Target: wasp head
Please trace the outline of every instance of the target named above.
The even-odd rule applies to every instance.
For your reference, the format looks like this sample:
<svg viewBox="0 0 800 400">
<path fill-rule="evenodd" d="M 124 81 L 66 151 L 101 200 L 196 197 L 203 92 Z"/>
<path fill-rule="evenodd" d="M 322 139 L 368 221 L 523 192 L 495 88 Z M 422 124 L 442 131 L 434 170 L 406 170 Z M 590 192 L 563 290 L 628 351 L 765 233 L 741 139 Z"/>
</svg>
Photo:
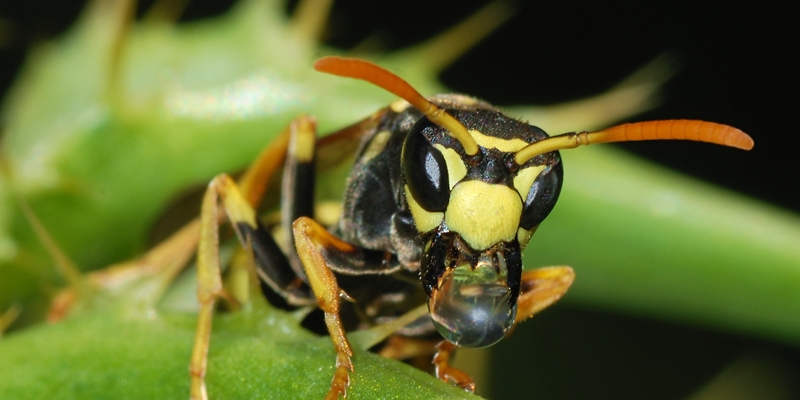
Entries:
<svg viewBox="0 0 800 400">
<path fill-rule="evenodd" d="M 507 117 L 487 104 L 464 96 L 444 95 L 428 100 L 401 78 L 367 61 L 326 56 L 315 63 L 315 70 L 368 81 L 399 96 L 423 115 L 409 132 L 403 146 L 402 158 L 405 197 L 417 228 L 425 241 L 420 273 L 429 298 L 429 310 L 436 327 L 445 338 L 458 345 L 476 347 L 488 346 L 500 340 L 514 323 L 522 268 L 520 254 L 536 227 L 551 211 L 558 197 L 563 174 L 558 150 L 596 143 L 669 139 L 702 141 L 750 150 L 754 141 L 742 131 L 726 125 L 694 120 L 651 121 L 621 125 L 594 132 L 567 133 L 549 138 L 541 129 Z"/>
<path fill-rule="evenodd" d="M 460 346 L 481 347 L 492 345 L 501 339 L 514 323 L 522 270 L 521 253 L 535 229 L 553 208 L 561 188 L 562 172 L 559 153 L 553 152 L 535 157 L 520 165 L 514 159 L 515 153 L 530 144 L 548 137 L 541 129 L 508 117 L 485 103 L 453 95 L 437 99 L 441 106 L 467 128 L 478 147 L 477 153 L 469 155 L 461 144 L 441 126 L 422 116 L 409 132 L 404 143 L 402 158 L 406 198 L 417 227 L 425 242 L 420 272 L 422 281 L 429 298 L 429 310 L 435 326 L 446 339 Z"/>
</svg>

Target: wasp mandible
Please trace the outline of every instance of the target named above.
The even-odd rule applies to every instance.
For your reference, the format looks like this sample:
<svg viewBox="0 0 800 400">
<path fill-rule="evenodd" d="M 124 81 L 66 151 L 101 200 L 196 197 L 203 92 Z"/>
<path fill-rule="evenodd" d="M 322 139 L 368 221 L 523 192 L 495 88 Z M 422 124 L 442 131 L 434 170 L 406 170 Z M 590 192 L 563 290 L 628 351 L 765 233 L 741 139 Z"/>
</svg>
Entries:
<svg viewBox="0 0 800 400">
<path fill-rule="evenodd" d="M 559 150 L 595 143 L 665 139 L 702 141 L 745 149 L 753 148 L 753 140 L 740 130 L 725 125 L 693 120 L 673 120 L 625 124 L 596 132 L 569 133 L 551 137 L 537 127 L 507 116 L 482 100 L 453 93 L 424 98 L 404 80 L 370 62 L 329 56 L 314 63 L 317 71 L 365 80 L 401 98 L 363 121 L 318 140 L 312 117 L 299 117 L 259 157 L 238 184 L 225 174 L 212 179 L 203 200 L 198 261 L 200 315 L 192 362 L 192 398 L 206 398 L 204 379 L 214 303 L 224 293 L 219 272 L 217 202 L 221 201 L 242 244 L 252 250 L 259 278 L 292 307 L 317 306 L 324 312 L 324 321 L 336 351 L 336 368 L 327 398 L 345 397 L 352 369 L 352 348 L 344 332 L 394 320 L 427 303 L 428 312 L 395 333 L 407 337 L 444 337 L 434 361 L 437 377 L 474 391 L 472 378 L 447 364 L 448 355 L 456 346 L 487 347 L 501 340 L 515 324 L 535 314 L 559 299 L 571 285 L 575 275 L 570 267 L 552 267 L 523 272 L 522 253 L 537 228 L 556 205 L 564 178 Z M 327 228 L 314 219 L 314 177 L 316 168 L 346 152 L 355 151 L 355 162 L 348 178 L 338 221 Z M 278 173 L 283 161 L 281 222 L 295 251 L 284 252 L 254 211 L 270 177 Z"/>
</svg>

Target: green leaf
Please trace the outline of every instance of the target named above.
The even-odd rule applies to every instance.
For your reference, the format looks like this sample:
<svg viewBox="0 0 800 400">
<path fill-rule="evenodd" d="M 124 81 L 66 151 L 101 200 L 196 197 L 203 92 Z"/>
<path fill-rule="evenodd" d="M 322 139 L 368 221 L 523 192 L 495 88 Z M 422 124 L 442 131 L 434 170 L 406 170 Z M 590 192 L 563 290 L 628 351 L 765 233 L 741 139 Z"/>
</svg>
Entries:
<svg viewBox="0 0 800 400">
<path fill-rule="evenodd" d="M 70 319 L 56 325 L 40 326 L 0 341 L 0 397 L 8 399 L 37 399 L 48 398 L 71 399 L 104 398 L 132 399 L 153 398 L 187 398 L 189 391 L 189 373 L 188 366 L 196 323 L 194 315 L 159 314 L 141 315 L 124 308 L 113 308 Z M 276 311 L 264 313 L 243 312 L 216 317 L 209 358 L 208 391 L 210 398 L 322 398 L 328 389 L 334 368 L 335 354 L 327 337 L 317 337 L 299 328 L 293 318 Z M 406 399 L 412 389 L 415 396 L 433 399 L 465 399 L 478 397 L 434 379 L 429 374 L 357 348 L 349 399 Z"/>
</svg>

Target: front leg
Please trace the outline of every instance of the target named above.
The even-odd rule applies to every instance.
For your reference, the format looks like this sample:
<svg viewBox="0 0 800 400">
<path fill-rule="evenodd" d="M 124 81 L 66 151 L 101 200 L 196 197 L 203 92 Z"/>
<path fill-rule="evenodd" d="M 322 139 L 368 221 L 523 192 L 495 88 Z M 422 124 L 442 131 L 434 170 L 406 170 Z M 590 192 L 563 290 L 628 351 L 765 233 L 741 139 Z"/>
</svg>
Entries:
<svg viewBox="0 0 800 400">
<path fill-rule="evenodd" d="M 569 267 L 548 267 L 524 272 L 521 279 L 521 293 L 517 301 L 517 312 L 515 320 L 515 325 L 539 312 L 555 302 L 563 296 L 571 285 L 575 276 L 573 270 Z M 474 382 L 470 376 L 462 371 L 449 365 L 449 360 L 452 354 L 456 350 L 457 346 L 447 341 L 442 341 L 436 347 L 437 351 L 432 362 L 435 366 L 437 378 L 445 382 L 451 382 L 468 391 L 474 392 L 475 388 Z"/>
<path fill-rule="evenodd" d="M 447 383 L 451 382 L 456 385 L 469 392 L 474 393 L 475 389 L 475 382 L 468 374 L 459 369 L 449 365 L 449 361 L 452 354 L 458 347 L 445 339 L 436 345 L 436 352 L 432 362 L 435 367 L 435 374 L 437 378 Z"/>
<path fill-rule="evenodd" d="M 353 366 L 351 360 L 353 354 L 351 346 L 345 335 L 339 314 L 340 304 L 340 297 L 343 293 L 339 288 L 335 277 L 323 252 L 356 253 L 358 249 L 354 246 L 337 238 L 331 234 L 315 221 L 306 217 L 301 217 L 292 224 L 297 252 L 303 264 L 308 281 L 313 290 L 318 304 L 325 316 L 325 322 L 336 351 L 336 370 L 326 399 L 333 400 L 346 396 L 346 391 L 349 384 L 349 373 L 353 371 Z"/>
<path fill-rule="evenodd" d="M 516 324 L 534 315 L 554 303 L 566 293 L 574 280 L 575 276 L 574 272 L 571 267 L 563 266 L 547 267 L 524 272 L 521 281 L 521 293 L 518 300 L 518 308 L 515 323 Z"/>
</svg>

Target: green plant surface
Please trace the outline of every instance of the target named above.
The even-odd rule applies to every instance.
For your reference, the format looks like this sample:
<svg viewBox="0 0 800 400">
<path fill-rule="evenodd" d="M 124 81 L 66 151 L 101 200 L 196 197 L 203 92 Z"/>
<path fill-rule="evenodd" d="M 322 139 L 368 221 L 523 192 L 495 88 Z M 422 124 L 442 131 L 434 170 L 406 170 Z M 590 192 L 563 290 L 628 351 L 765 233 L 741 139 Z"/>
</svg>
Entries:
<svg viewBox="0 0 800 400">
<path fill-rule="evenodd" d="M 60 247 L 85 272 L 141 255 L 149 248 L 152 227 L 173 201 L 218 173 L 240 170 L 296 116 L 302 113 L 316 116 L 323 133 L 351 124 L 389 103 L 393 97 L 369 85 L 315 73 L 309 68 L 317 56 L 344 52 L 292 31 L 281 2 L 242 0 L 226 14 L 199 21 L 175 24 L 157 20 L 137 21 L 126 31 L 126 3 L 94 1 L 75 25 L 63 36 L 33 50 L 3 105 L 0 155 L 0 314 L 14 305 L 23 306 L 17 329 L 0 340 L 0 398 L 91 397 L 171 398 L 188 393 L 188 362 L 194 326 L 192 317 L 162 306 L 145 311 L 118 294 L 53 327 L 38 325 L 55 291 L 65 284 L 18 206 L 18 197 L 28 203 Z M 797 347 L 800 335 L 800 219 L 797 215 L 688 178 L 610 148 L 598 147 L 563 151 L 566 179 L 558 206 L 536 234 L 525 254 L 526 269 L 546 265 L 571 265 L 577 272 L 576 282 L 563 301 L 568 309 L 602 310 L 746 336 Z M 265 313 L 229 313 L 217 319 L 209 364 L 209 390 L 213 397 L 275 397 L 302 398 L 324 392 L 332 372 L 333 355 L 328 338 L 311 337 L 287 315 L 270 311 Z M 663 58 L 614 89 L 589 101 L 554 107 L 508 106 L 508 110 L 553 133 L 602 127 L 650 108 L 665 77 Z M 424 398 L 464 395 L 406 366 L 358 351 L 352 398 L 407 398 L 412 386 Z M 436 78 L 449 56 L 439 47 L 424 45 L 392 53 L 367 55 L 407 79 L 424 95 L 448 91 Z M 184 288 L 167 293 L 194 307 L 191 278 L 185 278 Z M 322 192 L 337 193 L 342 179 L 323 179 Z M 282 329 L 263 328 L 278 317 Z"/>
<path fill-rule="evenodd" d="M 105 398 L 138 399 L 145 398 L 185 398 L 189 391 L 187 361 L 190 356 L 196 321 L 194 315 L 163 315 L 146 317 L 132 314 L 128 310 L 110 309 L 75 318 L 56 325 L 35 327 L 23 335 L 16 335 L 2 342 L 2 354 L 0 396 L 7 399 L 32 399 L 51 398 L 72 399 Z M 316 337 L 298 327 L 296 320 L 287 315 L 268 312 L 242 312 L 217 318 L 208 379 L 209 398 L 318 398 L 326 392 L 333 372 L 334 352 L 327 337 Z M 348 399 L 405 399 L 410 389 L 417 395 L 432 399 L 467 399 L 476 397 L 459 389 L 430 378 L 428 374 L 357 348 L 354 366 L 360 373 L 353 375 L 353 388 L 348 395 Z M 31 358 L 31 349 L 36 349 L 37 358 Z"/>
</svg>

